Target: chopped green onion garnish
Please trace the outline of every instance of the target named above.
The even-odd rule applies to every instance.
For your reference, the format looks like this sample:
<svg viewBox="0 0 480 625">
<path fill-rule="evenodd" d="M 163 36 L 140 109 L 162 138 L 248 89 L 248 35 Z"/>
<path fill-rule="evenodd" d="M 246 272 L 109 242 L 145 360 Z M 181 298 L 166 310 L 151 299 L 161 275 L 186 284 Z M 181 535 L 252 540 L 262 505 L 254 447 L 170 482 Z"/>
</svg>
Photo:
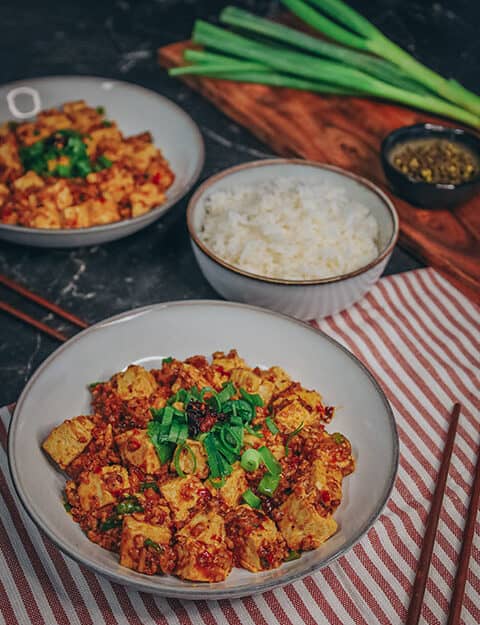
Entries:
<svg viewBox="0 0 480 625">
<path fill-rule="evenodd" d="M 181 425 L 178 421 L 173 421 L 170 428 L 168 436 L 168 441 L 172 443 L 177 443 L 178 438 L 181 432 Z"/>
<path fill-rule="evenodd" d="M 161 463 L 164 464 L 171 459 L 175 445 L 168 441 L 168 434 L 165 433 L 164 428 L 160 422 L 156 420 L 152 420 L 147 425 L 147 433 L 149 438 L 156 450 Z"/>
<path fill-rule="evenodd" d="M 207 386 L 202 388 L 198 395 L 198 399 L 201 401 L 203 401 L 205 394 L 208 393 L 216 394 L 216 390 L 211 387 Z"/>
<path fill-rule="evenodd" d="M 173 361 L 173 357 L 169 356 L 171 357 L 167 357 L 163 359 L 162 360 L 162 365 L 165 364 L 169 364 Z"/>
<path fill-rule="evenodd" d="M 261 507 L 261 500 L 251 489 L 247 489 L 242 495 L 243 500 L 249 505 L 253 508 L 258 509 Z"/>
<path fill-rule="evenodd" d="M 256 394 L 250 394 L 242 388 L 240 388 L 240 393 L 245 400 L 251 404 L 256 407 L 262 407 L 264 406 L 264 402 L 260 395 Z"/>
<path fill-rule="evenodd" d="M 164 550 L 163 546 L 159 545 L 158 543 L 149 538 L 146 538 L 144 542 L 144 547 L 146 548 L 150 547 L 159 552 L 162 553 Z"/>
<path fill-rule="evenodd" d="M 261 455 L 262 460 L 266 467 L 268 472 L 273 475 L 280 475 L 282 468 L 280 464 L 273 455 L 271 451 L 267 447 L 263 446 L 258 449 L 258 453 Z"/>
<path fill-rule="evenodd" d="M 261 480 L 257 488 L 258 492 L 266 496 L 270 497 L 274 494 L 279 484 L 281 475 L 279 474 L 266 473 Z"/>
<path fill-rule="evenodd" d="M 97 106 L 96 108 L 96 112 L 101 115 L 104 115 L 105 113 L 105 108 L 102 106 Z"/>
<path fill-rule="evenodd" d="M 103 168 L 108 168 L 112 166 L 113 162 L 108 158 L 104 155 L 100 155 L 97 159 L 97 164 L 98 164 Z"/>
<path fill-rule="evenodd" d="M 243 469 L 249 472 L 252 472 L 258 469 L 262 461 L 262 457 L 256 449 L 250 448 L 245 451 L 242 455 L 241 460 L 241 465 Z"/>
<path fill-rule="evenodd" d="M 285 447 L 285 455 L 288 456 L 289 450 L 289 444 L 293 437 L 297 435 L 303 428 L 304 426 L 304 422 L 302 422 L 299 426 L 288 435 Z"/>
<path fill-rule="evenodd" d="M 243 440 L 243 429 L 235 428 L 230 428 L 228 424 L 225 424 L 219 431 L 219 435 L 223 446 L 233 453 L 238 453 L 241 448 Z"/>
<path fill-rule="evenodd" d="M 226 481 L 226 477 L 224 476 L 223 478 L 217 479 L 210 478 L 209 481 L 209 482 L 214 488 L 219 489 L 223 487 Z"/>
<path fill-rule="evenodd" d="M 163 413 L 161 422 L 164 427 L 166 428 L 171 426 L 173 418 L 174 413 L 174 409 L 173 408 L 169 406 L 165 406 L 163 409 Z"/>
<path fill-rule="evenodd" d="M 220 404 L 221 405 L 230 399 L 236 392 L 236 390 L 234 386 L 231 382 L 228 382 L 221 391 L 217 394 L 217 398 Z"/>
<path fill-rule="evenodd" d="M 265 423 L 270 432 L 275 435 L 279 433 L 279 429 L 278 428 L 271 417 L 270 416 L 265 419 Z"/>
<path fill-rule="evenodd" d="M 144 509 L 136 497 L 128 497 L 116 506 L 116 513 L 119 515 L 126 514 L 130 514 L 134 512 L 143 512 Z"/>
<path fill-rule="evenodd" d="M 100 381 L 98 382 L 94 382 L 89 384 L 89 389 L 93 389 L 97 387 L 98 385 L 103 384 L 105 383 Z"/>
<path fill-rule="evenodd" d="M 263 433 L 251 427 L 249 424 L 245 423 L 244 426 L 245 430 L 250 434 L 258 438 L 264 438 Z"/>
<path fill-rule="evenodd" d="M 140 483 L 140 492 L 144 492 L 146 490 L 150 488 L 151 489 L 158 493 L 159 492 L 159 488 L 157 483 L 153 481 L 149 481 L 151 482 L 144 482 Z"/>
<path fill-rule="evenodd" d="M 195 474 L 197 466 L 196 456 L 190 446 L 185 443 L 181 443 L 183 444 L 178 445 L 174 455 L 174 463 L 175 469 L 177 473 L 180 477 L 185 477 L 185 472 L 181 469 L 180 462 L 180 457 L 184 448 L 189 453 L 192 460 L 193 466 L 191 474 Z"/>
<path fill-rule="evenodd" d="M 116 515 L 112 515 L 114 516 L 110 517 L 105 521 L 101 523 L 100 522 L 99 528 L 101 532 L 107 531 L 113 528 L 118 527 L 122 525 L 122 519 Z"/>
<path fill-rule="evenodd" d="M 294 550 L 290 550 L 290 551 L 288 555 L 285 559 L 285 562 L 287 562 L 299 559 L 301 556 L 301 552 Z"/>
<path fill-rule="evenodd" d="M 212 407 L 218 411 L 221 411 L 222 407 L 222 405 L 217 394 L 215 394 L 208 398 L 207 403 L 212 406 Z"/>
<path fill-rule="evenodd" d="M 209 466 L 210 470 L 210 475 L 214 478 L 218 478 L 222 477 L 219 454 L 216 447 L 213 435 L 209 432 L 203 441 L 203 442 L 207 456 L 207 462 Z"/>
<path fill-rule="evenodd" d="M 336 444 L 340 445 L 341 444 L 345 441 L 345 437 L 340 433 L 336 432 L 332 434 L 331 435 L 331 436 Z"/>
<path fill-rule="evenodd" d="M 72 506 L 65 498 L 63 504 L 66 511 L 67 512 L 69 513 L 71 511 L 72 507 Z"/>
</svg>

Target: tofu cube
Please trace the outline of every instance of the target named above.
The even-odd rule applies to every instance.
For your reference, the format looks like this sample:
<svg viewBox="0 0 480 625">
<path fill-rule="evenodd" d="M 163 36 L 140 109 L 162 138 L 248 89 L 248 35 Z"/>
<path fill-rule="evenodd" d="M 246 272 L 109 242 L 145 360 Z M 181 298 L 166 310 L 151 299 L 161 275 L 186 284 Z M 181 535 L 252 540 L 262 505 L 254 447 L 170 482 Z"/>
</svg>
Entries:
<svg viewBox="0 0 480 625">
<path fill-rule="evenodd" d="M 229 372 L 236 368 L 245 368 L 247 365 L 243 359 L 239 357 L 236 350 L 232 350 L 227 354 L 220 351 L 214 352 L 212 356 L 212 365 L 219 368 L 225 372 Z"/>
<path fill-rule="evenodd" d="M 242 368 L 235 368 L 231 371 L 230 380 L 235 386 L 238 389 L 242 388 L 249 393 L 257 393 L 262 381 L 261 378 L 254 373 L 250 369 Z"/>
<path fill-rule="evenodd" d="M 153 474 L 161 468 L 161 464 L 154 446 L 149 438 L 146 430 L 136 429 L 131 429 L 115 437 L 115 441 L 118 447 L 123 462 L 137 467 L 148 474 Z"/>
<path fill-rule="evenodd" d="M 285 541 L 275 524 L 264 512 L 254 509 L 247 505 L 241 505 L 228 515 L 227 527 L 229 536 L 234 544 L 235 564 L 250 571 L 255 572 L 276 568 L 282 564 L 288 554 Z"/>
<path fill-rule="evenodd" d="M 64 469 L 77 457 L 84 451 L 92 439 L 92 431 L 95 426 L 91 420 L 84 416 L 79 416 L 71 420 L 67 420 L 52 430 L 52 431 L 43 443 L 42 447 L 59 466 Z"/>
<path fill-rule="evenodd" d="M 277 524 L 290 549 L 301 551 L 314 549 L 318 547 L 337 531 L 337 524 L 333 516 L 322 516 L 317 510 L 314 504 L 315 495 L 307 496 L 305 492 L 294 491 L 279 508 Z"/>
<path fill-rule="evenodd" d="M 134 365 L 130 365 L 126 371 L 117 374 L 113 376 L 112 381 L 120 397 L 125 400 L 129 400 L 135 398 L 147 398 L 154 392 L 157 387 L 156 382 L 152 374 L 141 366 Z"/>
<path fill-rule="evenodd" d="M 171 479 L 160 486 L 161 493 L 167 502 L 172 513 L 173 520 L 177 525 L 181 525 L 193 512 L 202 507 L 205 502 L 211 499 L 212 495 L 210 490 L 204 486 L 198 477 L 191 475 L 184 478 L 180 477 Z"/>
<path fill-rule="evenodd" d="M 236 507 L 241 501 L 242 495 L 248 488 L 248 484 L 245 472 L 241 467 L 239 463 L 236 463 L 231 474 L 226 479 L 225 483 L 218 491 L 221 498 L 228 507 Z"/>
<path fill-rule="evenodd" d="M 103 466 L 97 473 L 97 471 L 85 472 L 80 475 L 77 490 L 80 506 L 85 511 L 97 509 L 109 504 L 116 503 L 121 495 L 129 488 L 129 479 L 127 470 L 123 467 L 119 465 Z"/>
<path fill-rule="evenodd" d="M 151 525 L 128 514 L 123 520 L 120 550 L 120 564 L 144 574 L 171 573 L 175 567 L 176 556 L 174 551 L 170 546 L 172 533 L 168 525 Z"/>
<path fill-rule="evenodd" d="M 261 376 L 264 380 L 268 380 L 274 385 L 274 389 L 275 393 L 281 393 L 291 385 L 292 381 L 290 377 L 282 368 L 277 366 L 273 366 L 267 370 L 261 371 Z"/>
<path fill-rule="evenodd" d="M 232 552 L 227 548 L 224 519 L 214 511 L 197 513 L 176 535 L 176 543 L 177 565 L 174 573 L 182 579 L 201 582 L 216 582 L 223 581 L 229 574 L 232 568 L 233 560 Z"/>
<path fill-rule="evenodd" d="M 251 370 L 246 368 L 239 367 L 232 369 L 230 379 L 237 389 L 242 388 L 249 393 L 255 393 L 260 395 L 264 402 L 264 404 L 268 404 L 272 396 L 274 389 L 273 383 L 266 379 L 264 379 Z"/>
<path fill-rule="evenodd" d="M 294 400 L 285 404 L 277 411 L 275 411 L 275 421 L 281 431 L 289 432 L 294 430 L 302 424 L 306 426 L 316 421 L 315 414 L 311 413 L 303 406 L 299 400 L 295 399 Z"/>
<path fill-rule="evenodd" d="M 310 476 L 310 482 L 313 488 L 318 492 L 319 496 L 317 499 L 322 507 L 329 509 L 338 507 L 342 497 L 342 473 L 339 469 L 326 465 L 324 461 L 320 458 L 313 461 Z"/>
</svg>

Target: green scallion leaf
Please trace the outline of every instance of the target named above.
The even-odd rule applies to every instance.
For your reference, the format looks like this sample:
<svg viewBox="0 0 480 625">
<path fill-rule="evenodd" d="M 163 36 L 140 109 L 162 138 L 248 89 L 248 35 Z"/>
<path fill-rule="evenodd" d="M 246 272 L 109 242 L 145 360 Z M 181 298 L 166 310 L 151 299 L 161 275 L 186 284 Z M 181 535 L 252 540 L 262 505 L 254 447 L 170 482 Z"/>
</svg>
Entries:
<svg viewBox="0 0 480 625">
<path fill-rule="evenodd" d="M 240 388 L 240 393 L 244 399 L 246 401 L 253 405 L 255 407 L 262 407 L 264 406 L 264 402 L 261 396 L 257 394 L 251 394 L 246 391 L 242 388 Z"/>
<path fill-rule="evenodd" d="M 148 489 L 151 489 L 158 493 L 159 493 L 159 488 L 157 483 L 153 481 L 148 481 L 150 482 L 141 482 L 139 488 L 141 493 Z"/>
<path fill-rule="evenodd" d="M 230 399 L 236 392 L 236 390 L 234 386 L 231 382 L 227 382 L 224 386 L 222 390 L 217 394 L 217 398 L 220 405 L 221 406 Z"/>
<path fill-rule="evenodd" d="M 104 532 L 114 528 L 122 525 L 122 519 L 116 515 L 113 515 L 100 524 L 99 527 L 100 531 Z"/>
<path fill-rule="evenodd" d="M 242 498 L 245 502 L 246 503 L 253 508 L 258 509 L 261 507 L 261 500 L 251 489 L 247 489 L 242 495 Z"/>
<path fill-rule="evenodd" d="M 218 489 L 222 488 L 225 485 L 226 479 L 225 475 L 221 478 L 219 478 L 215 479 L 211 477 L 209 478 L 209 482 L 214 488 Z"/>
<path fill-rule="evenodd" d="M 147 548 L 152 548 L 160 553 L 163 553 L 164 549 L 164 547 L 159 544 L 151 539 L 147 537 L 144 541 L 144 547 Z"/>
<path fill-rule="evenodd" d="M 288 456 L 289 450 L 289 445 L 293 437 L 294 437 L 302 430 L 304 426 L 304 422 L 302 422 L 299 426 L 288 435 L 287 440 L 285 446 L 285 455 Z"/>
<path fill-rule="evenodd" d="M 193 466 L 191 474 L 195 474 L 197 465 L 196 457 L 191 447 L 187 443 L 183 443 L 178 445 L 173 458 L 175 470 L 180 477 L 185 477 L 185 473 L 182 469 L 180 465 L 180 458 L 183 450 L 185 449 L 189 454 L 192 460 Z"/>
<path fill-rule="evenodd" d="M 266 496 L 270 497 L 274 494 L 279 484 L 281 475 L 279 474 L 266 473 L 262 478 L 257 488 L 258 492 Z"/>
<path fill-rule="evenodd" d="M 280 463 L 276 459 L 270 450 L 265 446 L 263 446 L 258 449 L 258 453 L 259 453 L 266 468 L 269 473 L 273 475 L 280 475 L 282 470 Z"/>
<path fill-rule="evenodd" d="M 169 363 L 173 362 L 173 357 L 170 356 L 162 359 L 162 365 L 165 364 L 171 364 Z"/>
<path fill-rule="evenodd" d="M 143 512 L 143 507 L 140 503 L 137 498 L 132 496 L 125 499 L 116 506 L 116 511 L 117 515 L 130 514 L 136 512 Z"/>
<path fill-rule="evenodd" d="M 289 553 L 285 559 L 285 562 L 288 562 L 299 559 L 301 556 L 301 552 L 294 550 L 290 550 Z"/>
<path fill-rule="evenodd" d="M 99 382 L 94 382 L 89 384 L 89 389 L 93 389 L 97 387 L 99 385 L 104 384 L 104 382 L 98 381 Z"/>
<path fill-rule="evenodd" d="M 162 424 L 157 420 L 152 420 L 147 425 L 147 433 L 150 440 L 154 446 L 161 463 L 164 464 L 171 459 L 175 446 L 175 444 L 168 441 L 168 434 L 165 434 Z"/>
<path fill-rule="evenodd" d="M 279 433 L 279 428 L 278 428 L 273 420 L 273 418 L 269 416 L 265 419 L 265 423 L 270 432 L 275 435 Z"/>
<path fill-rule="evenodd" d="M 243 469 L 249 472 L 252 472 L 258 469 L 262 461 L 262 457 L 260 453 L 255 449 L 252 448 L 245 450 L 241 457 L 241 465 Z"/>
</svg>

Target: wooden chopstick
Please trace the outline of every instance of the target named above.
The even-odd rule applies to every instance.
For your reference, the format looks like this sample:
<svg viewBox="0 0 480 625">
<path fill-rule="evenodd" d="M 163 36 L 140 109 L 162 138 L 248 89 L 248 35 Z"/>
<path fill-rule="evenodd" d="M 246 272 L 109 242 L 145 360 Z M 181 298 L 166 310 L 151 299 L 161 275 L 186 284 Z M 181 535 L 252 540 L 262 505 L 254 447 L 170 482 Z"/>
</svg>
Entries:
<svg viewBox="0 0 480 625">
<path fill-rule="evenodd" d="M 480 497 L 480 451 L 479 449 L 475 470 L 475 474 L 466 521 L 463 534 L 463 541 L 460 554 L 459 563 L 454 583 L 454 588 L 451 599 L 449 617 L 446 625 L 458 625 L 460 621 L 461 612 L 470 557 L 473 541 L 475 527 Z"/>
<path fill-rule="evenodd" d="M 68 337 L 62 333 L 39 321 L 8 304 L 0 300 L 0 310 L 1 310 L 13 316 L 38 329 L 62 342 L 68 341 Z"/>
<path fill-rule="evenodd" d="M 426 530 L 413 588 L 411 600 L 406 621 L 406 625 L 417 625 L 420 618 L 422 606 L 431 559 L 443 500 L 454 443 L 461 407 L 460 403 L 456 402 L 452 411 L 450 424 L 444 449 L 440 468 L 437 479 L 437 484 L 434 493 L 431 508 L 428 517 Z"/>
<path fill-rule="evenodd" d="M 67 320 L 71 323 L 83 329 L 88 327 L 87 323 L 78 317 L 64 310 L 57 305 L 32 292 L 26 288 L 3 275 L 4 274 L 0 274 L 0 284 L 20 294 L 43 307 L 49 310 L 59 316 Z"/>
</svg>

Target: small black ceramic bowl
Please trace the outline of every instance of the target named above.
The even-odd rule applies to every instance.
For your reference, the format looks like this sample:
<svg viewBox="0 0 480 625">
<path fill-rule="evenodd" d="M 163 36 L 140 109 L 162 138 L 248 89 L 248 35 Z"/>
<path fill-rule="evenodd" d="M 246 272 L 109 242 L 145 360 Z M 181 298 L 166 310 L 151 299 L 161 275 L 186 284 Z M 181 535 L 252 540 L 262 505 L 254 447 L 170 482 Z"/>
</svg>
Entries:
<svg viewBox="0 0 480 625">
<path fill-rule="evenodd" d="M 480 192 L 480 170 L 474 179 L 464 183 L 454 184 L 430 183 L 415 180 L 399 170 L 392 164 L 391 157 L 393 149 L 399 145 L 408 143 L 413 140 L 432 138 L 445 139 L 465 146 L 480 160 L 480 138 L 474 134 L 457 128 L 452 128 L 426 123 L 398 128 L 383 140 L 381 148 L 381 159 L 385 174 L 395 193 L 415 205 L 425 208 L 451 208 L 468 200 Z"/>
</svg>

